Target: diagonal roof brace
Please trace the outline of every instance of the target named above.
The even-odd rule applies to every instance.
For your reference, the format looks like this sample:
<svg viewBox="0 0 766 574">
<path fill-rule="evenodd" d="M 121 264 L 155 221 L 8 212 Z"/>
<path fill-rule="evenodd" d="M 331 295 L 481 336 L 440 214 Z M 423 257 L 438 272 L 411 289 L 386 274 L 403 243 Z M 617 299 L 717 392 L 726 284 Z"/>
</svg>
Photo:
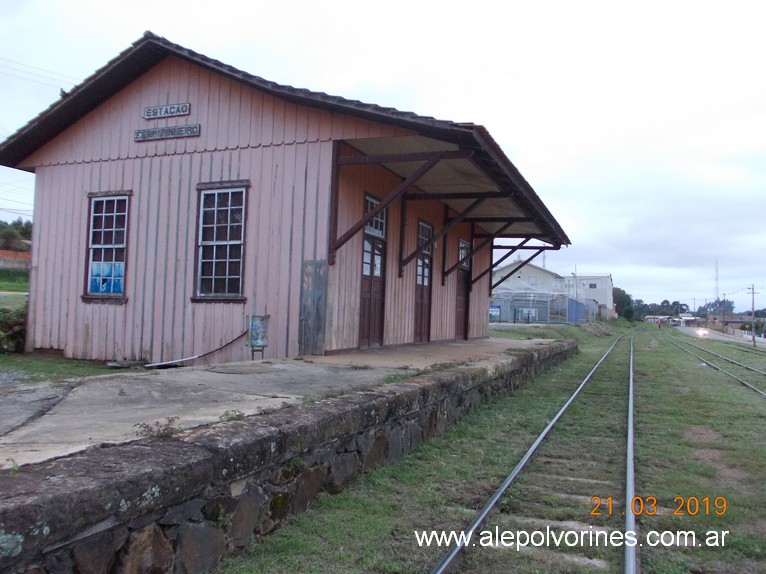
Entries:
<svg viewBox="0 0 766 574">
<path fill-rule="evenodd" d="M 519 249 L 523 249 L 524 247 L 531 239 L 527 237 L 520 243 L 516 246 L 512 247 L 510 252 L 504 256 L 497 262 L 492 263 L 488 268 L 483 271 L 478 275 L 472 279 L 472 285 L 478 281 L 486 275 L 494 270 L 496 266 Z"/>
<path fill-rule="evenodd" d="M 528 246 L 525 244 L 532 239 L 531 237 L 519 236 L 525 240 L 515 246 L 505 245 L 493 245 L 492 249 L 511 250 L 496 261 L 478 276 L 472 280 L 472 284 L 482 278 L 483 276 L 497 268 L 500 264 L 517 251 L 522 250 L 528 251 L 533 249 L 538 252 L 528 259 L 520 266 L 515 269 L 511 274 L 533 259 L 535 257 L 544 251 L 553 250 L 559 250 L 558 246 L 545 245 L 543 246 L 538 245 Z M 454 265 L 448 272 L 452 272 L 459 265 Z"/>
<path fill-rule="evenodd" d="M 331 237 L 328 256 L 328 264 L 333 265 L 335 262 L 335 255 L 338 249 L 346 243 L 361 230 L 381 212 L 397 199 L 408 191 L 416 182 L 439 162 L 447 152 L 438 152 L 429 154 L 429 159 L 426 161 L 416 170 L 393 190 L 388 196 L 379 203 L 339 238 L 335 238 Z M 332 207 L 333 213 L 337 213 L 338 205 Z M 335 168 L 337 171 L 339 164 Z"/>
<path fill-rule="evenodd" d="M 501 279 L 493 284 L 492 284 L 490 289 L 493 290 L 508 278 L 519 270 L 545 250 L 545 248 L 539 248 L 536 252 L 518 265 Z"/>
<path fill-rule="evenodd" d="M 503 262 L 517 251 L 521 249 L 534 249 L 534 247 L 525 247 L 527 240 L 516 246 L 511 246 L 510 250 L 496 261 L 494 261 L 490 269 L 493 271 L 503 263 Z M 493 246 L 493 250 L 497 248 L 496 246 Z"/>
<path fill-rule="evenodd" d="M 463 221 L 469 214 L 480 206 L 487 198 L 479 198 L 473 202 L 470 206 L 456 217 L 451 220 L 437 233 L 428 241 L 419 246 L 416 250 L 404 259 L 400 260 L 399 267 L 399 275 L 402 276 L 404 267 L 414 259 L 418 255 L 423 253 L 449 232 L 455 226 Z"/>
<path fill-rule="evenodd" d="M 471 248 L 466 256 L 462 258 L 449 269 L 444 271 L 444 276 L 447 276 L 453 272 L 467 261 L 474 257 L 475 254 L 484 248 L 494 240 L 494 235 L 491 235 L 477 246 Z M 511 220 L 498 230 L 498 234 L 504 231 L 515 222 Z"/>
</svg>

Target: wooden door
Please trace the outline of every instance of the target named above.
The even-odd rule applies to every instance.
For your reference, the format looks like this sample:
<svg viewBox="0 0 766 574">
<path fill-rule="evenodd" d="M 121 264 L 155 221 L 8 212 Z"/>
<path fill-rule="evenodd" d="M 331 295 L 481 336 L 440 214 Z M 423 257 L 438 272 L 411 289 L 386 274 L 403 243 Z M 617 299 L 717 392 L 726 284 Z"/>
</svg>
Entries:
<svg viewBox="0 0 766 574">
<path fill-rule="evenodd" d="M 418 245 L 420 250 L 417 256 L 417 265 L 415 295 L 415 319 L 414 342 L 418 343 L 430 341 L 431 311 L 432 258 L 433 250 L 431 241 L 433 237 L 433 225 L 419 219 L 418 224 Z"/>
<path fill-rule="evenodd" d="M 467 326 L 469 295 L 470 273 L 467 269 L 457 269 L 457 276 L 456 311 L 456 330 L 455 335 L 457 339 L 467 339 Z"/>
<path fill-rule="evenodd" d="M 417 258 L 417 267 L 415 301 L 415 325 L 414 342 L 418 343 L 430 341 L 431 311 L 431 278 L 432 264 L 430 255 L 424 254 L 420 254 Z"/>
<path fill-rule="evenodd" d="M 366 348 L 383 345 L 383 332 L 385 280 L 385 241 L 374 237 L 364 236 L 363 259 L 361 289 L 359 348 Z"/>
</svg>

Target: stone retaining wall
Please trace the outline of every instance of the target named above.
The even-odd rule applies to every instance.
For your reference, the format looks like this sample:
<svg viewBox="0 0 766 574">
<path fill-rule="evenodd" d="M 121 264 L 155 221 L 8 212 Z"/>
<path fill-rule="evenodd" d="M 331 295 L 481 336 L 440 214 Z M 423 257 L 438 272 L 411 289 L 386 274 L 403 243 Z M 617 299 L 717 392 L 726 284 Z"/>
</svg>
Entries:
<svg viewBox="0 0 766 574">
<path fill-rule="evenodd" d="M 465 366 L 414 377 L 405 381 L 232 422 L 193 429 L 168 439 L 147 439 L 120 445 L 103 445 L 78 454 L 0 474 L 0 572 L 50 573 L 171 572 L 186 574 L 211 572 L 222 556 L 242 548 L 277 528 L 288 515 L 301 512 L 322 492 L 338 493 L 352 478 L 369 469 L 396 461 L 442 431 L 452 422 L 484 398 L 510 392 L 542 370 L 576 353 L 575 342 L 550 344 L 481 366 Z"/>
</svg>

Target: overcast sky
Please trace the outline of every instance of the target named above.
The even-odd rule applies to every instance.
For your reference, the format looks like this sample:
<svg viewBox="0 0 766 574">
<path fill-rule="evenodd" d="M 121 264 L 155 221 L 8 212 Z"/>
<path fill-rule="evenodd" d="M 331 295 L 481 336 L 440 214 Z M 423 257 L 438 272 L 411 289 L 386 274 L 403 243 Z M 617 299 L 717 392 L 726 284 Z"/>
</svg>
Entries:
<svg viewBox="0 0 766 574">
<path fill-rule="evenodd" d="M 680 301 L 694 307 L 726 295 L 739 311 L 751 309 L 750 285 L 755 285 L 755 308 L 766 308 L 766 4 L 755 0 L 618 2 L 505 0 L 497 2 L 409 1 L 362 2 L 262 0 L 217 2 L 69 0 L 4 0 L 0 26 L 0 138 L 7 137 L 59 98 L 59 88 L 70 89 L 142 36 L 145 30 L 268 80 L 443 119 L 484 124 L 538 194 L 571 239 L 572 246 L 546 255 L 544 266 L 562 275 L 611 274 L 616 285 L 644 302 Z M 0 167 L 0 219 L 31 215 L 34 177 L 23 172 Z"/>
</svg>

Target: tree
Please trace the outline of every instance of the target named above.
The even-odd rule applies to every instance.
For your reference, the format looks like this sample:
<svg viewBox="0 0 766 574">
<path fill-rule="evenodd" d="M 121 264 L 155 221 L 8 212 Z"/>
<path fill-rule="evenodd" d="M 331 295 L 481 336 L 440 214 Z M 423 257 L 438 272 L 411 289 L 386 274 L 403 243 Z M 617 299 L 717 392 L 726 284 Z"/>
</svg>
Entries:
<svg viewBox="0 0 766 574">
<path fill-rule="evenodd" d="M 613 291 L 613 299 L 615 304 L 615 308 L 618 315 L 619 316 L 632 321 L 635 315 L 632 296 L 620 288 L 614 286 Z"/>
<path fill-rule="evenodd" d="M 31 240 L 32 225 L 31 221 L 24 221 L 19 217 L 17 220 L 10 223 L 0 221 L 0 249 L 22 251 L 28 250 L 27 246 L 22 240 Z"/>
<path fill-rule="evenodd" d="M 21 237 L 17 231 L 12 227 L 6 224 L 5 226 L 0 227 L 0 249 L 9 250 L 17 250 L 21 241 Z"/>
<path fill-rule="evenodd" d="M 19 234 L 22 239 L 27 240 L 31 240 L 32 232 L 32 222 L 29 220 L 23 221 L 21 217 L 18 218 L 9 225 L 16 230 Z"/>
<path fill-rule="evenodd" d="M 677 301 L 673 301 L 670 306 L 673 310 L 673 314 L 679 315 L 682 313 L 689 313 L 689 304 L 681 303 Z"/>
<path fill-rule="evenodd" d="M 708 316 L 718 316 L 726 314 L 734 314 L 734 305 L 732 301 L 724 299 L 716 299 L 716 300 L 699 307 L 697 311 L 698 315 L 707 317 Z"/>
</svg>

